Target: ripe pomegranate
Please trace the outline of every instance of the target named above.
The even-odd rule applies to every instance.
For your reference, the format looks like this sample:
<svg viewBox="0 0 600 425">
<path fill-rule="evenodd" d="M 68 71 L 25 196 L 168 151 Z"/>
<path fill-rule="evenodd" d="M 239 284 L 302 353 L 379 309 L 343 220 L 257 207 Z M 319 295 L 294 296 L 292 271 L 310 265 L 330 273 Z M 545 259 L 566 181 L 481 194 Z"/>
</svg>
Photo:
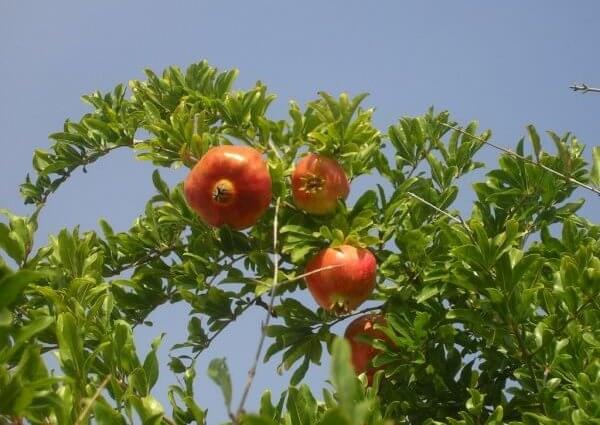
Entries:
<svg viewBox="0 0 600 425">
<path fill-rule="evenodd" d="M 211 148 L 197 163 L 190 172 L 184 184 L 184 192 L 188 203 L 199 215 L 203 221 L 210 225 L 218 227 L 225 225 L 237 230 L 249 227 L 256 223 L 269 206 L 272 194 L 271 189 L 272 183 L 266 162 L 262 157 L 259 151 L 250 147 L 225 145 Z"/>
<path fill-rule="evenodd" d="M 385 318 L 380 314 L 368 314 L 359 317 L 351 322 L 348 326 L 344 335 L 350 344 L 351 350 L 351 360 L 354 368 L 357 374 L 366 373 L 369 385 L 371 385 L 373 376 L 377 369 L 371 366 L 371 360 L 380 352 L 368 343 L 357 340 L 357 336 L 364 335 L 389 342 L 389 338 L 380 330 L 374 328 L 375 324 L 385 324 Z"/>
<path fill-rule="evenodd" d="M 306 276 L 307 287 L 318 304 L 325 309 L 340 314 L 346 313 L 353 310 L 366 300 L 374 289 L 376 276 L 376 260 L 373 254 L 367 249 L 354 247 L 349 245 L 341 245 L 334 248 L 328 248 L 323 250 L 308 262 L 306 269 L 307 273 L 323 268 L 324 269 Z"/>
<path fill-rule="evenodd" d="M 318 154 L 310 153 L 304 157 L 297 163 L 292 176 L 292 188 L 293 200 L 298 207 L 312 214 L 323 215 L 333 212 L 337 205 L 337 201 L 346 199 L 349 193 L 349 183 L 344 171 L 336 160 Z"/>
</svg>

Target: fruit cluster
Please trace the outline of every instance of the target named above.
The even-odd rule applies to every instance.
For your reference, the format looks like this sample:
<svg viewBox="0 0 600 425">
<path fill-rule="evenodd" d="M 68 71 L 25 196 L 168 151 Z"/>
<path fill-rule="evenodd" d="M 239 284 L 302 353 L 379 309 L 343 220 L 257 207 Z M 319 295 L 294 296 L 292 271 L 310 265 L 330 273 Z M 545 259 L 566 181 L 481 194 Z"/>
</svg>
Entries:
<svg viewBox="0 0 600 425">
<path fill-rule="evenodd" d="M 190 172 L 184 184 L 184 192 L 188 203 L 206 224 L 217 227 L 226 225 L 237 230 L 245 229 L 255 224 L 266 211 L 271 201 L 272 193 L 272 183 L 267 164 L 259 151 L 250 147 L 225 145 L 212 148 L 206 152 Z M 369 297 L 375 286 L 377 266 L 375 256 L 367 249 L 346 244 L 324 249 L 307 262 L 305 274 L 307 286 L 315 301 L 323 308 L 336 314 L 346 314 L 355 309 Z M 348 179 L 343 169 L 336 160 L 319 154 L 309 153 L 296 164 L 291 179 L 293 201 L 298 208 L 310 214 L 326 215 L 335 211 L 339 201 L 347 198 L 350 189 Z M 384 324 L 384 317 L 379 314 L 363 315 L 351 322 L 345 333 L 352 349 L 352 362 L 357 373 L 366 372 L 370 384 L 374 372 L 369 363 L 378 351 L 358 337 L 365 335 L 372 338 L 387 340 L 384 333 L 374 328 L 375 324 Z"/>
</svg>

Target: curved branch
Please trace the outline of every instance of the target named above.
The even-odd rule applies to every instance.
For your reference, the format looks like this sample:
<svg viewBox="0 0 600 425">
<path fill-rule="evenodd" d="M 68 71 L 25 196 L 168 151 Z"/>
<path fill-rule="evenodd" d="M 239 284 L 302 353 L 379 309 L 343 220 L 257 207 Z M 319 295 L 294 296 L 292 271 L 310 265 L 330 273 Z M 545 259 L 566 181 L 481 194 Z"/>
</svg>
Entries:
<svg viewBox="0 0 600 425">
<path fill-rule="evenodd" d="M 50 186 L 43 192 L 39 201 L 35 203 L 36 207 L 34 211 L 31 215 L 31 217 L 35 217 L 36 220 L 43 207 L 45 206 L 50 195 L 56 191 L 78 168 L 83 168 L 85 173 L 85 167 L 95 162 L 112 151 L 124 147 L 131 147 L 139 140 L 132 139 L 131 144 L 121 144 L 108 147 L 100 151 L 98 151 L 89 156 L 85 156 L 81 162 L 69 167 L 67 167 L 65 171 L 58 173 L 60 177 L 52 182 Z"/>
</svg>

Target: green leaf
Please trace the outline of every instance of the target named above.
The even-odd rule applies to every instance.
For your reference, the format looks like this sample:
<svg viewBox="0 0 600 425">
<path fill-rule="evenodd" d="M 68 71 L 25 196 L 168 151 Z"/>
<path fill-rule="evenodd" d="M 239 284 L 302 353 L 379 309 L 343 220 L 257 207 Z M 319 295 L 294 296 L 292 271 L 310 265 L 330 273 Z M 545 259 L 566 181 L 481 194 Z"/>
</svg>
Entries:
<svg viewBox="0 0 600 425">
<path fill-rule="evenodd" d="M 592 182 L 596 187 L 600 187 L 600 146 L 594 146 L 592 150 L 592 167 L 591 171 L 590 178 Z"/>
<path fill-rule="evenodd" d="M 164 410 L 161 404 L 151 396 L 148 396 L 141 398 L 134 396 L 129 399 L 142 420 L 142 425 L 159 425 L 163 422 L 162 419 L 164 415 Z"/>
<path fill-rule="evenodd" d="M 424 287 L 416 298 L 417 303 L 422 303 L 428 299 L 436 295 L 440 292 L 440 289 L 436 286 L 430 285 L 432 286 L 426 286 Z"/>
<path fill-rule="evenodd" d="M 79 334 L 80 327 L 79 327 L 77 319 L 69 312 L 59 314 L 57 321 L 56 332 L 58 341 L 60 360 L 65 368 L 70 369 L 70 373 L 76 374 L 80 372 L 80 367 L 82 363 L 82 340 Z"/>
<path fill-rule="evenodd" d="M 175 373 L 181 373 L 185 372 L 186 368 L 183 362 L 177 357 L 171 357 L 171 361 L 168 364 L 171 371 Z"/>
<path fill-rule="evenodd" d="M 536 158 L 539 162 L 540 155 L 542 151 L 540 139 L 540 137 L 537 131 L 533 125 L 528 125 L 527 128 Z"/>
<path fill-rule="evenodd" d="M 15 333 L 14 338 L 14 345 L 11 351 L 15 352 L 32 337 L 41 332 L 47 328 L 54 323 L 54 317 L 47 316 L 43 316 L 34 320 L 28 324 L 22 327 Z"/>
<path fill-rule="evenodd" d="M 483 406 L 484 396 L 477 390 L 472 388 L 468 388 L 467 390 L 471 396 L 466 403 L 466 407 L 469 412 L 474 415 L 478 416 L 481 412 Z"/>
<path fill-rule="evenodd" d="M 100 398 L 94 404 L 94 416 L 95 422 L 99 425 L 126 425 L 127 423 L 122 415 L 116 410 L 111 407 L 104 399 Z"/>
<path fill-rule="evenodd" d="M 541 347 L 543 343 L 544 331 L 545 333 L 546 328 L 547 328 L 545 323 L 543 322 L 539 322 L 536 326 L 534 332 L 536 344 L 537 347 Z"/>
<path fill-rule="evenodd" d="M 24 290 L 28 284 L 38 281 L 45 276 L 43 273 L 27 270 L 21 270 L 0 280 L 0 310 L 12 304 Z"/>
<path fill-rule="evenodd" d="M 241 422 L 244 425 L 278 425 L 272 419 L 261 416 L 254 415 L 250 414 L 252 415 L 244 415 Z"/>
<path fill-rule="evenodd" d="M 25 247 L 22 241 L 18 240 L 15 235 L 7 225 L 3 223 L 0 223 L 0 247 L 13 259 L 19 264 L 23 259 L 25 254 Z"/>
<path fill-rule="evenodd" d="M 363 210 L 371 208 L 377 208 L 377 194 L 373 190 L 369 190 L 364 192 L 361 196 L 356 202 L 352 209 L 352 211 L 350 215 L 349 220 L 351 220 L 362 212 Z"/>
<path fill-rule="evenodd" d="M 13 317 L 12 313 L 6 308 L 5 308 L 1 310 L 0 311 L 0 328 L 8 328 L 10 327 L 12 323 Z"/>
<path fill-rule="evenodd" d="M 159 374 L 159 367 L 157 355 L 156 353 L 158 348 L 160 345 L 165 334 L 163 333 L 154 339 L 152 343 L 152 349 L 147 355 L 144 361 L 143 368 L 144 372 L 145 372 L 148 384 L 148 389 L 151 390 L 157 382 Z"/>
<path fill-rule="evenodd" d="M 220 388 L 223 394 L 227 408 L 230 409 L 232 397 L 232 386 L 230 374 L 227 366 L 225 358 L 218 358 L 212 360 L 209 365 L 208 370 L 208 375 Z"/>
<path fill-rule="evenodd" d="M 350 411 L 353 407 L 361 398 L 359 385 L 353 368 L 350 361 L 350 347 L 348 341 L 344 338 L 337 337 L 333 343 L 331 369 L 332 382 L 339 398 L 341 407 Z"/>
<path fill-rule="evenodd" d="M 340 408 L 331 409 L 326 412 L 318 423 L 318 425 L 349 425 L 352 423 L 349 419 L 347 414 L 344 414 Z"/>
<path fill-rule="evenodd" d="M 495 408 L 495 409 L 486 422 L 486 425 L 501 425 L 503 424 L 502 420 L 503 416 L 503 407 L 500 405 Z"/>
<path fill-rule="evenodd" d="M 154 170 L 152 174 L 152 180 L 154 185 L 158 192 L 164 196 L 167 200 L 169 197 L 169 188 L 167 184 L 163 181 L 158 170 Z"/>
<path fill-rule="evenodd" d="M 308 370 L 310 362 L 310 357 L 306 356 L 303 362 L 302 363 L 296 370 L 293 374 L 291 379 L 290 382 L 291 385 L 297 385 L 301 382 L 305 375 Z"/>
<path fill-rule="evenodd" d="M 313 424 L 317 414 L 317 403 L 308 386 L 302 385 L 300 388 L 290 387 L 288 391 L 287 409 L 291 420 L 291 425 Z"/>
</svg>

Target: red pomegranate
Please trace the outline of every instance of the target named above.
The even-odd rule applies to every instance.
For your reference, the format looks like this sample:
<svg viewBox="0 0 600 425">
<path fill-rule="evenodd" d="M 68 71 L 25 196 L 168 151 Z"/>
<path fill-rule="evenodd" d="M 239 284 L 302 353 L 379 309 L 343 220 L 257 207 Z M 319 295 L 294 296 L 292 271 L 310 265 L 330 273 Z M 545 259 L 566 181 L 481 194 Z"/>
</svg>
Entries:
<svg viewBox="0 0 600 425">
<path fill-rule="evenodd" d="M 376 260 L 373 254 L 367 249 L 346 245 L 341 245 L 334 248 L 328 248 L 323 250 L 308 262 L 306 269 L 307 273 L 321 269 L 324 269 L 306 276 L 307 287 L 318 304 L 325 309 L 340 314 L 346 313 L 353 310 L 366 300 L 374 289 L 376 277 Z"/>
<path fill-rule="evenodd" d="M 385 318 L 380 314 L 368 314 L 359 317 L 351 322 L 348 326 L 345 332 L 345 338 L 349 341 L 351 349 L 351 360 L 354 368 L 357 374 L 366 373 L 369 385 L 372 385 L 373 374 L 378 370 L 372 367 L 371 362 L 374 357 L 380 352 L 368 343 L 356 340 L 359 335 L 363 335 L 389 342 L 389 338 L 380 330 L 373 328 L 377 324 L 385 324 Z"/>
<path fill-rule="evenodd" d="M 323 215 L 333 212 L 337 205 L 338 200 L 342 200 L 346 199 L 349 193 L 349 184 L 345 172 L 336 160 L 318 154 L 310 153 L 301 159 L 296 165 L 292 177 L 292 192 L 294 203 L 300 208 L 312 214 Z"/>
<path fill-rule="evenodd" d="M 250 147 L 225 145 L 211 148 L 198 162 L 190 172 L 184 184 L 184 193 L 190 207 L 196 211 L 204 222 L 215 227 L 226 225 L 238 230 L 249 227 L 256 223 L 269 206 L 272 194 L 271 189 L 272 183 L 266 162 L 262 157 L 259 151 Z"/>
</svg>

